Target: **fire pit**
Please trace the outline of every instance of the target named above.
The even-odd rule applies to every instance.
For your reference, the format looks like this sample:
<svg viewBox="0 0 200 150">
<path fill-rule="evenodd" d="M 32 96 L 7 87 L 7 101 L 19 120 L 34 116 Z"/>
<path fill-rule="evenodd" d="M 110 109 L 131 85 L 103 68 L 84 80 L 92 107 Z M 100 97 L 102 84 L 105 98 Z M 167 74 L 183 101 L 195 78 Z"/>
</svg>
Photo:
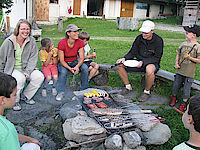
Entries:
<svg viewBox="0 0 200 150">
<path fill-rule="evenodd" d="M 117 133 L 121 133 L 126 132 L 127 127 L 128 128 L 134 127 L 137 125 L 136 124 L 129 115 L 132 114 L 125 109 L 122 109 L 122 106 L 118 105 L 108 93 L 99 93 L 94 90 L 92 93 L 84 93 L 85 96 L 80 98 L 79 97 L 79 102 L 80 102 L 84 110 L 88 115 L 90 117 L 95 119 L 101 126 L 105 128 L 108 134 Z M 133 112 L 131 113 L 140 113 L 142 112 L 138 110 Z M 151 110 L 146 112 L 150 112 L 151 114 Z M 131 131 L 131 129 L 128 130 Z"/>
<path fill-rule="evenodd" d="M 93 145 L 88 147 L 85 144 L 84 148 L 93 148 L 102 143 L 106 148 L 113 149 L 125 147 L 131 148 L 135 148 L 142 145 L 144 146 L 146 145 L 153 144 L 160 145 L 165 143 L 170 138 L 171 134 L 169 127 L 159 122 L 166 120 L 160 117 L 156 118 L 154 114 L 152 114 L 151 110 L 142 110 L 135 104 L 125 102 L 124 103 L 122 99 L 121 102 L 118 102 L 110 95 L 105 91 L 102 92 L 97 89 L 89 89 L 84 91 L 75 97 L 73 102 L 78 101 L 83 111 L 87 113 L 87 116 L 78 116 L 74 118 L 67 119 L 63 125 L 65 137 L 67 140 L 76 142 L 80 144 L 82 142 L 95 141 L 99 142 Z M 77 126 L 78 123 L 73 121 L 78 121 L 83 119 L 83 123 L 79 124 L 78 128 L 84 125 L 83 129 L 84 133 L 78 133 L 73 129 L 78 127 L 70 126 L 73 124 Z M 90 129 L 94 128 L 94 130 L 99 129 L 98 125 L 100 125 L 102 129 L 101 132 L 95 133 L 95 131 L 93 135 L 90 134 L 92 130 Z M 100 144 L 98 139 L 102 139 L 106 138 L 105 142 L 100 141 Z M 92 126 L 92 124 L 96 124 L 94 122 L 98 123 L 97 127 Z M 95 93 L 94 90 L 100 95 L 97 95 L 88 93 Z M 91 119 L 95 120 L 91 122 L 85 120 L 91 120 Z M 87 134 L 85 134 L 85 130 L 88 130 Z M 157 141 L 152 143 L 152 140 Z M 102 131 L 105 130 L 106 134 Z M 72 133 L 73 130 L 76 133 Z M 100 103 L 102 105 L 97 105 Z"/>
</svg>

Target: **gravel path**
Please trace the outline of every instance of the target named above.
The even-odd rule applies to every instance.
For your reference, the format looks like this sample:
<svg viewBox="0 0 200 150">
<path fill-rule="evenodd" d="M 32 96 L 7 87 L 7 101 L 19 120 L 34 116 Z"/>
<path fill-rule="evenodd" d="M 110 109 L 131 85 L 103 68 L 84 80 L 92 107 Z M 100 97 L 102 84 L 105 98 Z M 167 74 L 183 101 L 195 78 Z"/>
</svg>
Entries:
<svg viewBox="0 0 200 150">
<path fill-rule="evenodd" d="M 184 33 L 184 30 L 182 26 L 175 25 L 171 25 L 165 24 L 156 23 L 155 25 L 155 29 L 164 30 L 175 32 L 179 32 Z"/>
</svg>

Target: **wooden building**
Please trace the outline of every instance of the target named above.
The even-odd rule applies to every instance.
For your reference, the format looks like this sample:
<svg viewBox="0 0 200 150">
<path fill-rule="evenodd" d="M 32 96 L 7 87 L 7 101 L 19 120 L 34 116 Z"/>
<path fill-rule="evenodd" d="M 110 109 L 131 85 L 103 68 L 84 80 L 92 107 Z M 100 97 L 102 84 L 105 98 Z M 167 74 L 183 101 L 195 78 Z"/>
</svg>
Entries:
<svg viewBox="0 0 200 150">
<path fill-rule="evenodd" d="M 99 17 L 105 16 L 105 19 L 115 19 L 118 17 L 131 17 L 140 19 L 153 18 L 157 18 L 161 16 L 176 15 L 179 10 L 179 4 L 177 4 L 175 0 L 169 3 L 169 0 L 14 0 L 11 13 L 4 15 L 5 20 L 8 15 L 10 19 L 10 25 L 13 29 L 19 19 L 23 18 L 30 21 L 34 20 L 39 23 L 39 22 L 46 23 L 57 23 L 59 17 L 65 17 L 63 18 L 72 17 L 88 17 L 86 18 L 94 17 L 98 18 Z"/>
<path fill-rule="evenodd" d="M 185 2 L 184 13 L 182 25 L 185 26 L 187 26 L 193 24 L 199 24 L 200 26 L 200 0 L 186 0 Z"/>
</svg>

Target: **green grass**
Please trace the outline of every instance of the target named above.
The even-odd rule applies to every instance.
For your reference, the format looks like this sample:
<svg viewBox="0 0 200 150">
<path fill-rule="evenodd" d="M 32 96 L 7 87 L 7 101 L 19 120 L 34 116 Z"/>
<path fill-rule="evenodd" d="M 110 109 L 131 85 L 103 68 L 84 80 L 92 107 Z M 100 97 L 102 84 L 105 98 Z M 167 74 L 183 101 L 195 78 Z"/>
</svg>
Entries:
<svg viewBox="0 0 200 150">
<path fill-rule="evenodd" d="M 89 18 L 91 19 L 81 18 L 70 18 L 63 22 L 63 26 L 64 30 L 69 24 L 75 24 L 79 27 L 86 31 L 90 34 L 90 36 L 109 37 L 136 37 L 140 32 L 138 31 L 122 30 L 118 30 L 116 21 L 112 21 L 106 20 L 108 21 L 103 21 L 99 19 Z M 58 29 L 57 25 L 51 25 L 47 26 L 41 26 L 43 37 L 63 37 L 65 36 L 64 31 L 61 33 L 58 32 Z M 173 32 L 165 32 L 158 30 L 156 30 L 156 34 L 157 33 L 164 38 L 176 39 L 183 38 L 184 38 L 184 34 L 178 33 L 174 34 Z"/>
<path fill-rule="evenodd" d="M 174 25 L 182 25 L 182 23 L 183 17 L 181 16 L 167 16 L 169 17 L 164 17 L 160 19 L 150 19 L 153 21 L 157 23 L 169 24 Z"/>
<path fill-rule="evenodd" d="M 105 37 L 128 37 L 134 40 L 134 39 L 139 33 L 138 31 L 122 30 L 118 30 L 116 22 L 108 20 L 104 21 L 97 19 L 75 18 L 70 18 L 64 22 L 64 30 L 69 23 L 75 24 L 79 27 L 88 32 L 90 36 Z M 167 124 L 170 128 L 172 133 L 172 136 L 168 142 L 162 145 L 156 146 L 147 146 L 147 149 L 152 150 L 167 150 L 171 149 L 176 145 L 188 139 L 189 135 L 187 130 L 184 127 L 181 121 L 181 115 L 172 110 L 164 109 L 165 105 L 160 105 L 159 109 L 153 110 L 153 111 L 166 119 L 163 123 Z M 124 56 L 129 50 L 133 42 L 125 41 L 97 40 L 92 39 L 88 42 L 91 48 L 96 48 L 97 56 L 96 63 L 102 63 L 115 64 L 116 60 Z M 163 69 L 175 73 L 174 65 L 176 54 L 176 50 L 183 41 L 185 41 L 185 37 L 184 33 L 177 33 L 166 31 L 156 30 L 155 32 L 163 38 L 165 43 L 163 56 L 161 62 L 161 69 Z M 57 47 L 58 42 L 65 37 L 64 31 L 60 34 L 58 31 L 57 25 L 53 25 L 49 26 L 40 26 L 42 29 L 42 37 L 49 37 L 53 38 L 54 45 Z M 157 94 L 164 95 L 170 97 L 173 83 L 169 83 L 161 81 L 157 81 L 156 88 L 154 90 Z M 115 72 L 110 72 L 108 86 L 117 87 L 123 87 L 124 85 L 118 74 Z M 139 75 L 129 74 L 130 83 L 134 85 L 134 90 L 137 90 L 139 94 L 143 89 L 143 88 L 140 82 L 142 77 L 143 76 Z M 195 79 L 200 81 L 200 66 L 198 63 Z M 164 20 L 154 20 L 155 22 L 159 21 L 164 23 L 169 21 L 170 19 Z M 41 63 L 42 62 L 38 61 L 38 68 L 41 68 Z M 37 42 L 38 47 L 40 47 L 40 42 Z M 192 96 L 196 92 L 192 91 Z M 182 91 L 178 94 L 181 96 Z M 169 23 L 173 24 L 173 20 Z M 91 85 L 93 85 L 91 81 Z"/>
</svg>

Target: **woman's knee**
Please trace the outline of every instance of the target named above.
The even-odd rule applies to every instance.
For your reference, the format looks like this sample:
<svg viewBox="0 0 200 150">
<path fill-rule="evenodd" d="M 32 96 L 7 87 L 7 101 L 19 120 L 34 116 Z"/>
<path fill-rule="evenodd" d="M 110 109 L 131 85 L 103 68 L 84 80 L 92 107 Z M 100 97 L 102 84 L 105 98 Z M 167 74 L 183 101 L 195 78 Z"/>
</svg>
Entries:
<svg viewBox="0 0 200 150">
<path fill-rule="evenodd" d="M 36 83 L 36 84 L 39 83 L 39 84 L 43 82 L 44 78 L 44 76 L 39 70 L 35 70 L 31 73 L 30 78 L 30 79 Z"/>
<path fill-rule="evenodd" d="M 16 79 L 18 87 L 24 86 L 25 82 L 26 82 L 26 78 L 24 74 L 18 71 L 14 71 L 12 75 L 12 76 Z"/>
</svg>

